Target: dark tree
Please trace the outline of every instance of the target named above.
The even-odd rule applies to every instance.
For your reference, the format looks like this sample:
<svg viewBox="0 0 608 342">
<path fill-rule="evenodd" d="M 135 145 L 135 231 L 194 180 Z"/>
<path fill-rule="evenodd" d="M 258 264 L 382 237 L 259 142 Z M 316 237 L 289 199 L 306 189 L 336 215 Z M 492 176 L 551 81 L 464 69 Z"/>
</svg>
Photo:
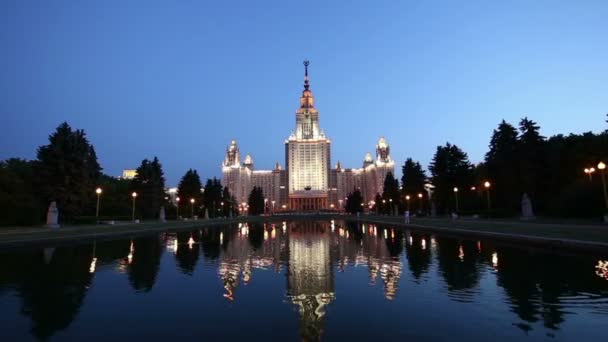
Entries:
<svg viewBox="0 0 608 342">
<path fill-rule="evenodd" d="M 232 212 L 232 215 L 237 215 L 238 213 L 238 204 L 237 204 L 235 199 L 231 194 L 228 187 L 224 187 L 223 189 L 222 196 L 222 202 L 220 203 L 222 215 L 225 217 L 229 217 Z"/>
<path fill-rule="evenodd" d="M 518 143 L 518 134 L 516 128 L 503 120 L 493 132 L 489 147 L 489 151 L 486 153 L 485 160 L 488 180 L 493 184 L 492 189 L 495 206 L 511 211 L 517 211 L 521 195 L 519 180 Z M 486 179 L 478 179 L 477 186 L 481 185 Z"/>
<path fill-rule="evenodd" d="M 179 204 L 182 205 L 186 204 L 191 205 L 190 201 L 194 199 L 195 210 L 194 215 L 201 216 L 198 208 L 200 208 L 203 203 L 202 183 L 198 174 L 196 170 L 189 169 L 182 178 L 179 183 L 178 186 L 177 196 L 180 198 Z M 189 206 L 188 209 L 192 209 Z"/>
<path fill-rule="evenodd" d="M 390 171 L 386 176 L 384 181 L 384 185 L 382 197 L 383 201 L 383 214 L 389 214 L 393 213 L 395 206 L 400 207 L 401 202 L 400 197 L 399 184 L 398 180 L 394 178 L 393 174 Z"/>
<path fill-rule="evenodd" d="M 377 193 L 374 200 L 374 204 L 372 208 L 372 209 L 376 214 L 383 213 L 384 211 L 384 209 L 382 207 L 382 196 L 379 194 L 381 193 Z"/>
<path fill-rule="evenodd" d="M 218 217 L 221 210 L 220 206 L 221 207 L 223 188 L 219 179 L 214 178 L 212 179 L 207 179 L 207 181 L 204 190 L 203 210 L 208 210 L 209 215 L 211 218 Z"/>
<path fill-rule="evenodd" d="M 415 162 L 410 158 L 408 158 L 402 167 L 402 175 L 401 179 L 402 185 L 402 194 L 412 196 L 416 194 L 424 191 L 424 187 L 427 178 L 425 172 L 419 162 Z"/>
<path fill-rule="evenodd" d="M 37 154 L 36 181 L 36 188 L 40 193 L 42 201 L 45 207 L 52 201 L 56 201 L 60 212 L 60 220 L 69 220 L 75 216 L 91 213 L 93 205 L 92 205 L 99 176 L 101 175 L 101 168 L 98 163 L 94 148 L 89 142 L 83 130 L 74 130 L 64 121 L 49 138 L 49 144 L 38 148 Z"/>
<path fill-rule="evenodd" d="M 249 195 L 248 200 L 248 215 L 259 215 L 264 213 L 264 196 L 262 188 L 254 186 Z"/>
<path fill-rule="evenodd" d="M 20 226 L 37 224 L 42 222 L 44 209 L 34 190 L 34 179 L 35 164 L 34 162 L 13 158 L 0 163 L 0 225 Z"/>
<path fill-rule="evenodd" d="M 517 152 L 519 160 L 519 182 L 521 187 L 521 191 L 528 194 L 533 201 L 538 205 L 539 200 L 542 200 L 542 195 L 538 192 L 542 192 L 545 184 L 543 179 L 546 168 L 543 147 L 545 139 L 539 132 L 540 127 L 533 121 L 527 118 L 523 118 L 520 122 L 519 126 L 520 134 L 518 141 L 518 148 Z"/>
<path fill-rule="evenodd" d="M 165 195 L 164 188 L 164 181 L 165 181 L 161 165 L 157 157 L 156 157 L 151 161 L 145 158 L 137 169 L 137 174 L 132 183 L 134 192 L 137 192 L 136 207 L 136 212 L 140 214 L 143 218 L 157 218 L 159 213 L 160 208 L 163 204 Z"/>
<path fill-rule="evenodd" d="M 473 180 L 473 167 L 469 161 L 467 154 L 455 145 L 446 142 L 446 146 L 438 146 L 435 154 L 429 168 L 431 173 L 431 179 L 434 186 L 433 200 L 437 206 L 439 211 L 446 212 L 451 209 L 455 209 L 455 196 L 453 190 L 455 186 L 460 189 L 469 188 Z"/>
<path fill-rule="evenodd" d="M 345 208 L 346 211 L 352 214 L 355 214 L 363 211 L 363 197 L 359 189 L 354 189 L 354 191 L 347 196 Z"/>
</svg>

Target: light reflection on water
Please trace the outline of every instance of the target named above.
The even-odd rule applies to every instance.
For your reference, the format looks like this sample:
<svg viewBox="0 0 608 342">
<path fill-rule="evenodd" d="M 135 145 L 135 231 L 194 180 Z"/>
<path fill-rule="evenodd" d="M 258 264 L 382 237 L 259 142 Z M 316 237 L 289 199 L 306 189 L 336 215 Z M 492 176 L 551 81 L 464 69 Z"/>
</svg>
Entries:
<svg viewBox="0 0 608 342">
<path fill-rule="evenodd" d="M 243 224 L 111 241 L 84 243 L 67 246 L 0 251 L 0 323 L 12 329 L 0 329 L 0 339 L 77 339 L 88 336 L 111 317 L 125 317 L 126 322 L 103 332 L 104 338 L 122 340 L 136 332 L 156 338 L 176 336 L 176 331 L 188 331 L 184 339 L 221 338 L 332 340 L 349 337 L 361 340 L 384 338 L 470 339 L 474 340 L 526 338 L 537 340 L 559 338 L 601 338 L 601 324 L 608 319 L 608 260 L 605 256 L 560 254 L 502 245 L 491 240 L 471 240 L 445 237 L 381 226 L 333 221 L 329 222 L 295 221 L 270 224 Z M 259 329 L 272 321 L 272 329 Z M 466 328 L 474 321 L 476 329 Z"/>
</svg>

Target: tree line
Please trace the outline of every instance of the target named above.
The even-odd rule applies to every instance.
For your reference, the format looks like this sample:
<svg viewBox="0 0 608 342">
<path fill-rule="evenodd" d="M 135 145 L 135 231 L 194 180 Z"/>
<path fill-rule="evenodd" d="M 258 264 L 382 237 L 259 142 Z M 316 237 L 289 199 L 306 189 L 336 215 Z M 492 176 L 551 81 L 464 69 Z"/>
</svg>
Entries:
<svg viewBox="0 0 608 342">
<path fill-rule="evenodd" d="M 557 135 L 547 138 L 541 135 L 539 125 L 525 116 L 516 126 L 503 120 L 491 134 L 488 151 L 483 161 L 474 165 L 461 148 L 449 142 L 442 146 L 438 146 L 428 168 L 429 175 L 419 163 L 408 157 L 402 167 L 401 184 L 389 173 L 385 180 L 383 193 L 376 196 L 370 211 L 385 214 L 409 210 L 426 214 L 432 211 L 442 215 L 456 211 L 463 214 L 487 214 L 495 217 L 520 215 L 522 200 L 524 194 L 530 199 L 535 213 L 546 216 L 581 217 L 599 217 L 606 211 L 603 199 L 602 180 L 596 166 L 601 161 L 608 162 L 608 128 L 600 133 L 586 132 L 581 134 Z M 347 198 L 345 209 L 352 213 L 363 210 L 361 194 L 356 188 Z M 432 184 L 432 197 L 428 198 L 425 184 Z M 595 174 L 587 172 L 595 166 Z"/>
<path fill-rule="evenodd" d="M 208 179 L 204 188 L 196 170 L 189 169 L 179 183 L 177 195 L 181 199 L 176 204 L 166 192 L 164 174 L 161 162 L 157 157 L 142 160 L 133 179 L 116 178 L 103 173 L 93 145 L 89 141 L 84 130 L 72 128 L 68 123 L 64 122 L 49 136 L 48 144 L 38 148 L 35 160 L 12 158 L 0 162 L 0 225 L 7 226 L 37 225 L 45 222 L 45 216 L 50 203 L 54 200 L 60 210 L 60 223 L 93 223 L 97 220 L 96 213 L 97 196 L 101 196 L 100 220 L 130 220 L 134 204 L 136 219 L 159 219 L 161 206 L 165 209 L 167 218 L 176 218 L 178 209 L 180 217 L 203 216 L 206 212 L 209 217 L 228 216 L 236 213 L 236 204 L 228 188 L 222 186 L 218 178 Z M 102 189 L 100 194 L 95 193 L 97 188 Z M 137 196 L 133 200 L 133 192 Z"/>
</svg>

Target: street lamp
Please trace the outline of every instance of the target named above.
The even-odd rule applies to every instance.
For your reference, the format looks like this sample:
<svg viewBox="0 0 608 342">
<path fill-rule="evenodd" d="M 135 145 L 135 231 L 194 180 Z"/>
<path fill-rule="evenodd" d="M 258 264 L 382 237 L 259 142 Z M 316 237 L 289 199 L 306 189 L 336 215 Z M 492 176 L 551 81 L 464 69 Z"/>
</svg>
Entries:
<svg viewBox="0 0 608 342">
<path fill-rule="evenodd" d="M 275 205 L 276 201 L 274 200 L 271 201 L 272 206 L 272 210 L 271 214 L 274 215 Z"/>
<path fill-rule="evenodd" d="M 264 214 L 266 214 L 267 210 L 267 208 L 268 198 L 264 198 Z"/>
<path fill-rule="evenodd" d="M 191 205 L 191 218 L 194 218 L 194 207 L 195 199 L 193 198 L 192 197 L 190 201 Z"/>
<path fill-rule="evenodd" d="M 595 168 L 591 167 L 592 168 L 586 168 L 584 169 L 584 173 L 586 173 L 588 175 L 590 183 L 592 180 L 592 175 L 595 171 Z M 598 164 L 598 168 L 599 170 L 599 166 Z"/>
<path fill-rule="evenodd" d="M 605 208 L 607 213 L 604 218 L 606 222 L 608 219 L 608 195 L 606 183 L 605 174 L 606 165 L 604 162 L 600 161 L 597 166 L 597 167 L 600 171 L 602 179 L 603 189 L 604 198 L 605 204 Z"/>
<path fill-rule="evenodd" d="M 407 204 L 407 210 L 410 211 L 410 197 L 411 199 L 410 195 L 406 195 L 405 197 Z"/>
<path fill-rule="evenodd" d="M 422 212 L 422 201 L 423 195 L 422 193 L 418 193 L 419 203 L 419 211 Z"/>
<path fill-rule="evenodd" d="M 489 181 L 485 181 L 484 184 L 483 184 L 487 191 L 487 205 L 488 215 L 489 217 L 489 212 L 491 207 L 490 196 L 490 190 L 491 184 Z"/>
<path fill-rule="evenodd" d="M 176 197 L 176 220 L 179 220 L 179 207 L 180 197 Z"/>
<path fill-rule="evenodd" d="M 97 197 L 96 208 L 96 222 L 99 223 L 99 214 L 100 200 L 100 196 L 102 192 L 102 189 L 98 187 L 95 192 L 96 192 Z"/>
<path fill-rule="evenodd" d="M 133 192 L 132 195 L 132 221 L 135 221 L 135 201 L 138 194 L 135 192 Z"/>
<path fill-rule="evenodd" d="M 455 188 L 454 186 L 453 191 L 455 195 L 456 212 L 459 212 L 459 207 L 458 192 L 459 190 L 456 186 Z"/>
</svg>

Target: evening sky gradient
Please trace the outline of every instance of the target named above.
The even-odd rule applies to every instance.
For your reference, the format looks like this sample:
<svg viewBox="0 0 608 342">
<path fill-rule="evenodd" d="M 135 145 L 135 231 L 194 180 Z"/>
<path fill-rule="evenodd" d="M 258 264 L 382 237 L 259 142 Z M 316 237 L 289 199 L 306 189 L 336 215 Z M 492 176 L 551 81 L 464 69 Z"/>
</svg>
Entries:
<svg viewBox="0 0 608 342">
<path fill-rule="evenodd" d="M 52 1 L 4 0 L 0 2 L 0 113 L 3 128 L 0 137 L 0 160 L 12 157 L 35 158 L 37 146 L 46 144 L 48 136 L 62 121 L 86 130 L 105 173 L 118 176 L 123 168 L 136 168 L 143 158 L 160 157 L 170 186 L 189 168 L 197 168 L 202 177 L 220 176 L 220 165 L 230 139 L 237 139 L 242 155 L 252 153 L 257 168 L 272 168 L 277 160 L 284 166 L 284 142 L 295 125 L 295 115 L 303 82 L 303 59 L 310 59 L 310 77 L 322 128 L 332 140 L 332 165 L 339 160 L 346 167 L 360 167 L 365 152 L 372 152 L 377 139 L 384 134 L 399 168 L 407 156 L 428 165 L 437 145 L 450 141 L 465 150 L 473 162 L 482 161 L 493 129 L 503 119 L 515 124 L 525 115 L 539 123 L 543 136 L 604 130 L 608 103 L 608 1 L 178 1 Z"/>
</svg>

